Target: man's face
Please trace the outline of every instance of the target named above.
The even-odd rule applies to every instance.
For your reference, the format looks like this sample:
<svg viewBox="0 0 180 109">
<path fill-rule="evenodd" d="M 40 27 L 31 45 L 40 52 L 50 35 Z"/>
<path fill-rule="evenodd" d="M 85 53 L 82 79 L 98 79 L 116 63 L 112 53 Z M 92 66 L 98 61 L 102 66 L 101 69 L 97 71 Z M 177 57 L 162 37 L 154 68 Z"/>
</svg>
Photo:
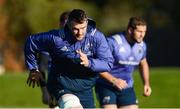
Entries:
<svg viewBox="0 0 180 109">
<path fill-rule="evenodd" d="M 71 21 L 69 27 L 74 37 L 78 40 L 82 40 L 85 36 L 87 28 L 87 23 L 89 22 L 85 21 L 82 23 L 78 23 L 74 21 Z"/>
<path fill-rule="evenodd" d="M 134 29 L 131 36 L 135 42 L 140 43 L 142 42 L 144 38 L 146 33 L 147 27 L 146 25 L 140 25 L 136 26 L 136 29 Z"/>
</svg>

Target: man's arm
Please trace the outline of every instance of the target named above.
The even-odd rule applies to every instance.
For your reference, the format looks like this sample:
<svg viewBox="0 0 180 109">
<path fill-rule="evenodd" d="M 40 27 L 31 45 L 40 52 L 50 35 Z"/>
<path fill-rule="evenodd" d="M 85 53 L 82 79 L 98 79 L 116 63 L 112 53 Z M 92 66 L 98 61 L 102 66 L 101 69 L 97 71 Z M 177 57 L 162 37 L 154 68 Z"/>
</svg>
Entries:
<svg viewBox="0 0 180 109">
<path fill-rule="evenodd" d="M 47 51 L 51 48 L 52 50 L 52 36 L 47 32 L 48 33 L 43 33 L 32 35 L 28 37 L 27 38 L 26 43 L 25 41 L 24 49 L 25 63 L 29 70 L 36 69 L 38 69 L 37 58 L 37 53 L 41 53 L 43 51 Z"/>
<path fill-rule="evenodd" d="M 104 35 L 105 34 L 103 34 L 99 32 L 97 32 L 94 37 L 95 37 L 95 44 L 94 44 L 96 48 L 95 54 L 95 58 L 88 58 L 89 60 L 89 66 L 87 66 L 93 70 L 93 71 L 98 72 L 109 72 L 113 66 L 113 62 L 114 60 L 111 52 L 106 39 Z"/>
<path fill-rule="evenodd" d="M 142 80 L 143 80 L 144 88 L 144 96 L 150 96 L 152 91 L 150 86 L 149 73 L 149 66 L 147 61 L 145 57 L 140 63 L 139 68 Z"/>
<path fill-rule="evenodd" d="M 125 80 L 117 78 L 112 75 L 108 72 L 102 72 L 99 74 L 101 78 L 103 78 L 109 82 L 113 84 L 112 85 L 119 89 L 119 90 L 126 89 L 124 88 L 128 87 L 128 85 Z"/>
<path fill-rule="evenodd" d="M 35 87 L 36 83 L 38 85 L 36 86 L 43 85 L 43 87 L 46 83 L 45 80 L 44 80 L 42 75 L 39 70 L 37 61 L 38 57 L 37 59 L 37 54 L 43 51 L 48 51 L 48 47 L 50 47 L 51 41 L 47 41 L 51 39 L 53 38 L 51 38 L 49 33 L 41 33 L 39 34 L 33 35 L 28 37 L 25 43 L 24 49 L 25 63 L 28 68 L 30 71 L 29 76 L 27 80 L 27 84 L 30 86 Z"/>
</svg>

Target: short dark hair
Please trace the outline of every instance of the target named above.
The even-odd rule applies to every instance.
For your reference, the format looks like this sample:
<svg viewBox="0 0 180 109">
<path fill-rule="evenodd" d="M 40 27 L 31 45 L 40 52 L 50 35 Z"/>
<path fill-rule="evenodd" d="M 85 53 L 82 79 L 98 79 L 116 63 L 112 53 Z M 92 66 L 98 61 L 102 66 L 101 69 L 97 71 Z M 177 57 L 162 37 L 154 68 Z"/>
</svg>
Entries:
<svg viewBox="0 0 180 109">
<path fill-rule="evenodd" d="M 87 16 L 85 12 L 86 11 L 84 11 L 80 9 L 75 9 L 71 11 L 68 18 L 68 22 L 75 21 L 75 22 L 82 23 L 87 20 Z"/>
<path fill-rule="evenodd" d="M 136 26 L 141 25 L 147 25 L 147 22 L 141 17 L 132 17 L 129 19 L 128 28 L 130 27 L 134 29 L 136 29 Z"/>
</svg>

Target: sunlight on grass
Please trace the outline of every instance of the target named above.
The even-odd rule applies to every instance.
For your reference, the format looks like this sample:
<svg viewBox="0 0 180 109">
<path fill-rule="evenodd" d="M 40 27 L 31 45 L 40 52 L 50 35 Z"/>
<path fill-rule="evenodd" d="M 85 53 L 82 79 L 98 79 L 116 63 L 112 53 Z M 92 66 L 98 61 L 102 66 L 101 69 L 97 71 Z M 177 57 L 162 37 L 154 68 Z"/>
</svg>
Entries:
<svg viewBox="0 0 180 109">
<path fill-rule="evenodd" d="M 142 95 L 143 91 L 142 84 L 139 73 L 137 71 L 134 73 L 135 81 L 135 88 L 139 103 L 140 108 L 154 108 L 152 107 L 159 108 L 180 108 L 180 92 L 179 94 L 180 86 L 180 68 L 151 68 L 150 78 L 152 87 L 152 95 L 149 97 L 145 97 Z M 20 107 L 27 108 L 44 108 L 49 107 L 41 103 L 41 92 L 39 88 L 39 87 L 34 88 L 34 89 L 29 87 L 26 83 L 27 73 L 17 73 L 19 74 L 6 73 L 5 75 L 1 75 L 0 78 L 0 108 L 22 108 Z"/>
</svg>

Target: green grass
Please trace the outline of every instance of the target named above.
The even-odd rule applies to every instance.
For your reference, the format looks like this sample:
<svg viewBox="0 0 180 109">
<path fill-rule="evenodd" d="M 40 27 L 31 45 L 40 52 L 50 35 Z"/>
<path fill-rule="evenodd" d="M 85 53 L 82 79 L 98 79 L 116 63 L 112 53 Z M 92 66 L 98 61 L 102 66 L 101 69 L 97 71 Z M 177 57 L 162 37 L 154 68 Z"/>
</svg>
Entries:
<svg viewBox="0 0 180 109">
<path fill-rule="evenodd" d="M 180 68 L 151 68 L 150 78 L 151 82 L 152 90 L 152 94 L 150 97 L 146 97 L 142 96 L 143 90 L 142 83 L 140 77 L 138 73 L 135 73 L 134 77 L 136 78 L 134 83 L 135 85 L 136 92 L 139 102 L 139 106 L 143 108 L 164 108 L 175 108 L 180 107 Z"/>
<path fill-rule="evenodd" d="M 15 74 L 9 74 L 10 73 L 0 76 L 0 108 L 4 108 L 6 107 L 10 108 L 30 107 L 28 108 L 35 107 L 47 107 L 47 106 L 42 104 L 41 99 L 41 91 L 39 87 L 33 88 L 35 89 L 28 87 L 28 85 L 26 83 L 27 73 Z"/>
<path fill-rule="evenodd" d="M 143 89 L 141 80 L 138 72 L 137 71 L 134 73 L 135 81 L 135 88 L 136 92 L 139 102 L 139 107 L 142 108 L 154 108 L 152 107 L 161 108 L 168 108 L 179 107 L 180 109 L 180 68 L 175 67 L 177 68 L 151 68 L 151 73 L 150 73 L 152 89 L 152 95 L 149 97 L 145 97 L 141 94 L 143 94 Z M 12 108 L 10 107 L 17 108 L 21 108 L 19 107 L 27 108 L 36 107 L 36 108 L 40 107 L 43 108 L 48 106 L 42 104 L 41 99 L 41 92 L 39 88 L 38 87 L 34 88 L 34 89 L 27 86 L 26 83 L 27 73 L 15 74 L 10 73 L 6 73 L 5 75 L 0 76 L 0 108 L 7 108 L 5 107 Z"/>
</svg>

